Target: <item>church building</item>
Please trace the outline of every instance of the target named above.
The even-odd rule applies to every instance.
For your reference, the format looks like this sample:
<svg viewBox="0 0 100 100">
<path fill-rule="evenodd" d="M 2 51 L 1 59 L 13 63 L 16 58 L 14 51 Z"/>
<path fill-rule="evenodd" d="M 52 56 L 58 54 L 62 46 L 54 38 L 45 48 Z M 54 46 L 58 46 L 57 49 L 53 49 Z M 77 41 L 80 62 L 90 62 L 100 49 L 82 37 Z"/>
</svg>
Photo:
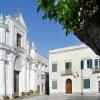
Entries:
<svg viewBox="0 0 100 100">
<path fill-rule="evenodd" d="M 49 78 L 48 71 L 48 59 L 41 54 L 40 54 L 36 48 L 35 44 L 33 42 L 32 45 L 28 46 L 30 47 L 29 50 L 30 48 L 29 53 L 30 51 L 29 56 L 29 71 L 27 72 L 27 76 L 30 78 L 26 78 L 30 80 L 27 80 L 28 85 L 27 83 L 28 87 L 29 85 L 29 90 L 33 90 L 36 94 L 36 91 L 39 95 L 43 95 L 47 94 L 48 96 L 49 88 L 48 84 L 49 86 L 49 81 L 48 76 Z M 29 75 L 31 76 L 28 76 Z"/>
<path fill-rule="evenodd" d="M 5 17 L 4 18 L 1 14 L 0 19 L 0 67 L 0 96 L 6 95 L 8 94 L 11 98 L 12 94 L 17 93 L 21 94 L 21 92 L 26 91 L 26 84 L 25 80 L 26 68 L 26 54 L 27 34 L 27 29 L 23 19 L 22 15 L 18 13 L 18 14 L 13 15 L 9 15 Z"/>
<path fill-rule="evenodd" d="M 16 94 L 20 96 L 22 95 L 22 92 L 28 92 L 31 90 L 36 90 L 37 88 L 40 89 L 40 94 L 44 93 L 40 88 L 42 87 L 44 91 L 45 87 L 44 88 L 45 84 L 44 78 L 45 76 L 44 70 L 48 70 L 45 68 L 48 68 L 48 61 L 47 59 L 42 57 L 41 55 L 37 53 L 37 57 L 40 56 L 39 61 L 37 61 L 42 63 L 40 64 L 44 66 L 43 69 L 45 69 L 42 71 L 40 73 L 39 69 L 33 70 L 34 65 L 35 61 L 33 64 L 33 59 L 31 64 L 30 57 L 31 57 L 30 54 L 31 52 L 31 55 L 34 55 L 34 47 L 29 53 L 29 47 L 30 47 L 28 42 L 27 41 L 27 33 L 28 31 L 26 25 L 22 16 L 21 13 L 17 13 L 15 14 L 6 16 L 4 17 L 1 13 L 0 20 L 0 98 L 3 98 L 3 96 L 9 96 L 11 99 L 13 95 Z M 39 81 L 35 80 L 35 78 L 38 78 L 42 80 Z M 38 83 L 38 87 L 36 87 L 35 85 L 35 81 L 37 85 Z M 32 75 L 35 73 L 39 73 L 34 75 L 36 75 L 37 76 Z M 41 78 L 41 77 L 43 77 L 43 81 Z M 43 63 L 42 61 L 41 59 L 43 59 Z M 33 49 L 33 53 L 32 51 Z M 44 82 L 41 82 L 42 81 Z"/>
</svg>

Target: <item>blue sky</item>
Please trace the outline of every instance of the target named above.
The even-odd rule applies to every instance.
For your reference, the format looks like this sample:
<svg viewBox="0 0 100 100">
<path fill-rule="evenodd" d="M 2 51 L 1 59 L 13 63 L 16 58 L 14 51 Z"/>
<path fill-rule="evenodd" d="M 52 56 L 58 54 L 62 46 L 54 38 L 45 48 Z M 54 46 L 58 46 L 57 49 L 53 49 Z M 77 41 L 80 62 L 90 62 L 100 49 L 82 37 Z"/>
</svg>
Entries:
<svg viewBox="0 0 100 100">
<path fill-rule="evenodd" d="M 63 31 L 61 25 L 58 24 L 58 23 L 51 21 L 51 22 L 48 20 L 42 20 L 42 17 L 43 13 L 41 12 L 38 13 L 36 10 L 37 5 L 36 0 L 0 0 L 0 13 L 2 13 L 4 15 L 12 14 L 18 12 L 18 11 L 22 13 L 23 16 L 26 23 L 26 25 L 28 29 L 28 39 L 30 42 L 34 41 L 36 46 L 36 47 L 40 53 L 41 53 L 45 56 L 48 57 L 48 52 L 50 49 L 66 47 L 66 46 L 75 45 L 81 44 L 81 42 L 72 34 L 66 37 L 65 34 L 64 29 Z"/>
</svg>

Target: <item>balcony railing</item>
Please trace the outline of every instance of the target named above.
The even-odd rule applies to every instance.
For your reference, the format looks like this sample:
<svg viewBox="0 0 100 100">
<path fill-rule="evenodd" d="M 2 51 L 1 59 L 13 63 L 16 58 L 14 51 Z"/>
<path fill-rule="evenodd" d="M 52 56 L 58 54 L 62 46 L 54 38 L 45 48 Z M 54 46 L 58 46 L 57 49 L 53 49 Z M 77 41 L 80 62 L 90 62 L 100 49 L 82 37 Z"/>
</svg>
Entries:
<svg viewBox="0 0 100 100">
<path fill-rule="evenodd" d="M 66 70 L 62 72 L 61 71 L 61 76 L 68 76 L 73 75 L 73 73 L 71 69 L 67 69 L 69 70 Z"/>
<path fill-rule="evenodd" d="M 100 68 L 96 69 L 93 69 L 93 74 L 100 73 Z"/>
</svg>

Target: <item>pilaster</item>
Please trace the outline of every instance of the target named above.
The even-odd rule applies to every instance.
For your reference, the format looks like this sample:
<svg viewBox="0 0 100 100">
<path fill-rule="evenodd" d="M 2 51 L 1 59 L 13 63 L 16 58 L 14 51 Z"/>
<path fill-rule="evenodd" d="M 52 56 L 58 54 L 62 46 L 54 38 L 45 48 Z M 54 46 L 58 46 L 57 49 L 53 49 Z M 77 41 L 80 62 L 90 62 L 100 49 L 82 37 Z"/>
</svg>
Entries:
<svg viewBox="0 0 100 100">
<path fill-rule="evenodd" d="M 0 60 L 0 67 L 1 65 L 0 70 L 0 77 L 1 75 L 0 80 L 0 98 L 3 98 L 1 97 L 5 95 L 5 90 L 6 92 L 5 88 L 6 90 L 5 85 L 6 85 L 5 80 L 6 82 L 5 77 L 5 70 L 6 72 L 5 67 L 5 61 L 4 60 Z"/>
</svg>

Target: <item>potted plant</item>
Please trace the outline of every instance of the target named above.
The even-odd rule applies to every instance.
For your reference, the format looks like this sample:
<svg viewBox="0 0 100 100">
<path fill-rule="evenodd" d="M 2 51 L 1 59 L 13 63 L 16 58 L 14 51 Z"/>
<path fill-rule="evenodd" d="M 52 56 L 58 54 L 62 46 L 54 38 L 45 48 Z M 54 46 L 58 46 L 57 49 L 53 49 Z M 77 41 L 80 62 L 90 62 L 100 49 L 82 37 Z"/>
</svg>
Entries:
<svg viewBox="0 0 100 100">
<path fill-rule="evenodd" d="M 15 93 L 11 96 L 14 98 L 19 98 L 19 94 L 17 93 Z"/>
<path fill-rule="evenodd" d="M 21 93 L 23 97 L 24 96 L 27 94 L 24 92 Z"/>
<path fill-rule="evenodd" d="M 9 99 L 9 96 L 8 95 L 4 95 L 3 98 L 4 99 Z"/>
</svg>

